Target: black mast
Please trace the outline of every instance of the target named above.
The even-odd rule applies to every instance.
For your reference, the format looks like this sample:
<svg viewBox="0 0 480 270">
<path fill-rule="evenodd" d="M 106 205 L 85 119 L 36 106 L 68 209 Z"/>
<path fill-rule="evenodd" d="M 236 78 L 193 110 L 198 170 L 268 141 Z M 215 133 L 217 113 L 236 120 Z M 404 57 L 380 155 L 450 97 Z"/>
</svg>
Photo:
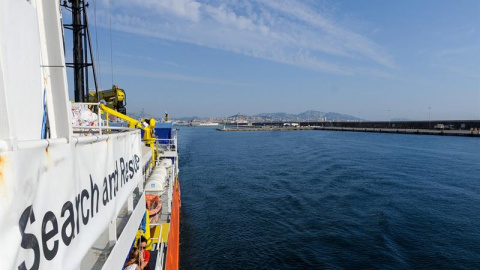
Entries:
<svg viewBox="0 0 480 270">
<path fill-rule="evenodd" d="M 88 67 L 92 66 L 92 71 L 94 79 L 95 87 L 98 96 L 98 89 L 95 71 L 93 63 L 93 57 L 89 32 L 88 29 L 88 21 L 86 11 L 87 6 L 88 8 L 88 2 L 86 5 L 84 0 L 68 0 L 63 2 L 62 6 L 63 6 L 72 13 L 72 24 L 64 24 L 64 28 L 72 30 L 73 34 L 73 63 L 66 63 L 67 67 L 73 68 L 74 78 L 74 92 L 75 102 L 88 102 L 88 88 L 89 84 L 88 75 Z"/>
<path fill-rule="evenodd" d="M 84 64 L 85 62 L 83 56 L 83 51 L 84 51 L 82 39 L 84 26 L 82 23 L 82 11 L 83 7 L 79 4 L 84 1 L 78 0 L 72 0 L 72 20 L 73 40 L 74 78 L 74 82 L 75 102 L 81 102 L 85 101 L 85 89 Z"/>
</svg>

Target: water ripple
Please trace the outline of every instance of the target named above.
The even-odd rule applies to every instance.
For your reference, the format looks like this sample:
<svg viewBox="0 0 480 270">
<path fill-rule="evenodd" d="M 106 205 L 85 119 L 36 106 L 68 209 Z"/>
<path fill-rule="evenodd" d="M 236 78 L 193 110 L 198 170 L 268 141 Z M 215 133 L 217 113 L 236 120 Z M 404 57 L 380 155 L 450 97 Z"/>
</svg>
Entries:
<svg viewBox="0 0 480 270">
<path fill-rule="evenodd" d="M 207 128 L 182 128 L 180 135 L 182 198 L 181 246 L 180 263 L 181 269 L 480 269 L 480 140 L 467 138 L 319 131 L 226 133 Z"/>
</svg>

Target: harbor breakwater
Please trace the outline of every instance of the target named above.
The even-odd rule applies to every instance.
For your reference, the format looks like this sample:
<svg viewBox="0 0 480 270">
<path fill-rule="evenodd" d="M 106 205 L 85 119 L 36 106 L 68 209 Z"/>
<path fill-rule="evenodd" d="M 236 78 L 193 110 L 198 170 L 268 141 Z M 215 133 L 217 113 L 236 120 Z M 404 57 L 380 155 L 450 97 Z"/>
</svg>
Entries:
<svg viewBox="0 0 480 270">
<path fill-rule="evenodd" d="M 320 130 L 343 131 L 362 132 L 385 133 L 393 133 L 419 135 L 432 135 L 453 136 L 457 136 L 480 137 L 480 130 L 447 130 L 425 129 L 418 129 L 396 128 L 366 128 L 344 127 L 333 127 L 311 126 L 298 126 L 294 127 L 290 126 L 263 126 L 261 127 L 253 127 L 231 128 L 217 128 L 218 131 L 238 132 L 265 131 L 284 131 L 307 130 Z"/>
<path fill-rule="evenodd" d="M 480 120 L 434 120 L 430 121 L 426 120 L 422 121 L 395 121 L 390 121 L 303 121 L 297 122 L 298 126 L 303 127 L 307 126 L 334 127 L 364 128 L 373 128 L 382 129 L 386 128 L 403 129 L 433 129 L 437 126 L 441 126 L 442 125 L 452 130 L 476 130 L 480 129 Z M 279 122 L 265 123 L 257 122 L 250 125 L 254 127 L 271 126 L 283 126 L 288 123 L 293 123 L 291 122 Z"/>
</svg>

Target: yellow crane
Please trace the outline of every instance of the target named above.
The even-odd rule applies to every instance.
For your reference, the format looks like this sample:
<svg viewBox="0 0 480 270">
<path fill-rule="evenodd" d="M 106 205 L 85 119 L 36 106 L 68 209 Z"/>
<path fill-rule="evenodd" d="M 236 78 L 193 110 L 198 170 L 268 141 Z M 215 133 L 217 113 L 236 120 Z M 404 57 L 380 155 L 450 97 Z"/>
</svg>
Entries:
<svg viewBox="0 0 480 270">
<path fill-rule="evenodd" d="M 145 130 L 144 136 L 144 140 L 147 146 L 154 143 L 155 139 L 154 135 L 154 130 L 156 122 L 154 118 L 148 119 L 150 120 L 144 119 L 140 121 L 132 118 L 126 115 L 126 107 L 125 109 L 126 101 L 126 95 L 124 90 L 113 84 L 112 89 L 106 90 L 98 91 L 98 98 L 96 92 L 89 93 L 89 102 L 94 102 L 105 101 L 105 103 L 100 103 L 100 109 L 107 114 L 106 120 L 109 114 L 113 115 L 128 122 L 128 128 L 139 128 Z"/>
<path fill-rule="evenodd" d="M 113 84 L 112 89 L 98 91 L 98 98 L 96 92 L 89 93 L 88 98 L 88 102 L 99 102 L 103 100 L 105 101 L 107 107 L 117 111 L 125 115 L 126 113 L 126 94 L 124 90 Z"/>
</svg>

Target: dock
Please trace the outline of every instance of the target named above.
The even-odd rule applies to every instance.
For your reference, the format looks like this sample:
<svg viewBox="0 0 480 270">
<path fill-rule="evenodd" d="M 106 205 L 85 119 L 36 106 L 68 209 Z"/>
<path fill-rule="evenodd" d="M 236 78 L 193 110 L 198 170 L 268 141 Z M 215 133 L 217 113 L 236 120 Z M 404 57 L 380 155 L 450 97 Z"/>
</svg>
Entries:
<svg viewBox="0 0 480 270">
<path fill-rule="evenodd" d="M 480 130 L 446 130 L 424 129 L 411 129 L 389 128 L 366 128 L 344 127 L 332 127 L 310 126 L 298 126 L 294 127 L 288 126 L 284 127 L 280 126 L 263 126 L 261 127 L 253 127 L 231 128 L 217 128 L 218 131 L 229 132 L 241 132 L 264 131 L 287 131 L 310 130 L 342 131 L 359 132 L 383 133 L 398 134 L 426 135 L 456 136 L 476 137 L 480 137 Z"/>
</svg>

